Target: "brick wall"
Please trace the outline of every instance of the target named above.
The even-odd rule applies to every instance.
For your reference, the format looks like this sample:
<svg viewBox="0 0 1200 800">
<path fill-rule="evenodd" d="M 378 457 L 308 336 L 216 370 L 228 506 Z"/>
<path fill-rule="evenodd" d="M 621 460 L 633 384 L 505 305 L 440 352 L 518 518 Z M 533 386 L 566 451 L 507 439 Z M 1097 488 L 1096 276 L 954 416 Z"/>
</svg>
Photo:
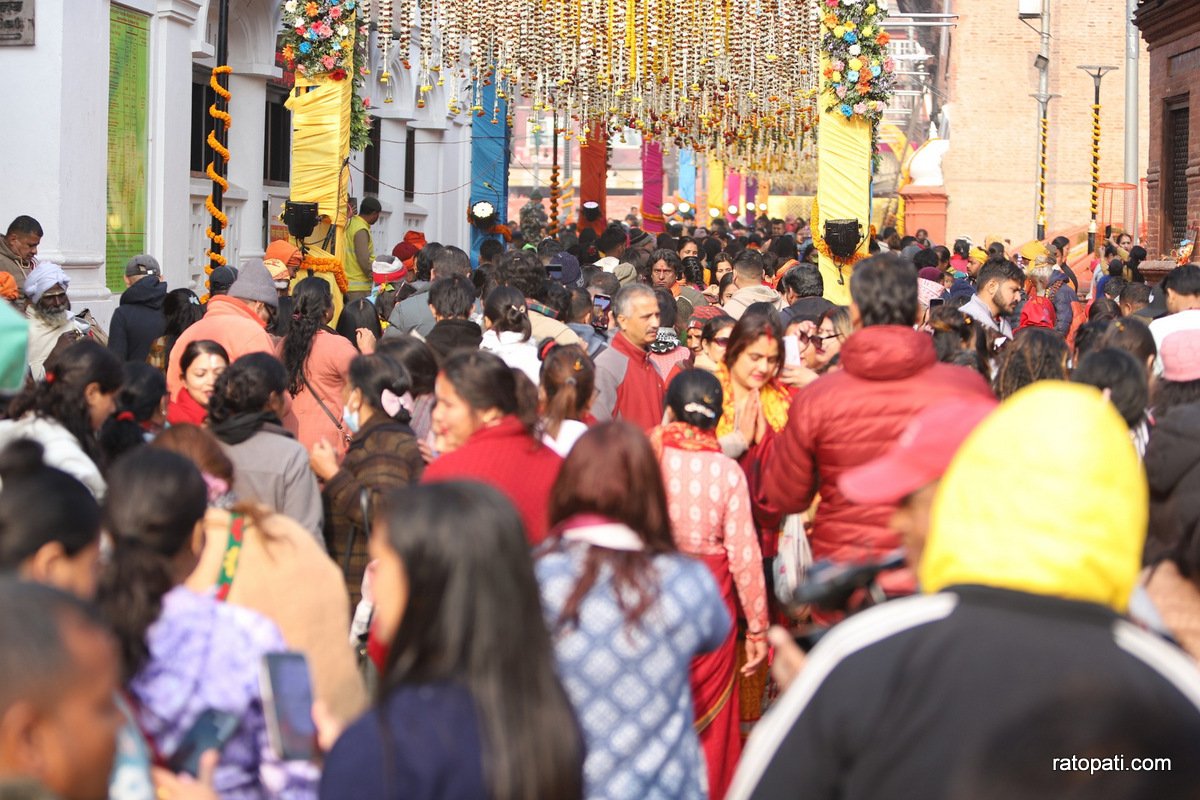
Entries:
<svg viewBox="0 0 1200 800">
<path fill-rule="evenodd" d="M 950 74 L 951 145 L 943 166 L 949 198 L 947 237 L 969 235 L 978 243 L 988 234 L 998 233 L 1018 244 L 1033 239 L 1036 233 L 1036 175 L 1038 144 L 1038 104 L 1030 95 L 1038 93 L 1038 73 L 1033 62 L 1040 49 L 1040 35 L 1017 19 L 1015 0 L 957 0 L 958 27 L 953 32 Z M 1102 113 L 1101 182 L 1122 182 L 1124 174 L 1125 0 L 1052 0 L 1050 94 L 1062 95 L 1050 102 L 1047 189 L 1047 231 L 1086 224 L 1089 218 L 1092 79 L 1075 66 L 1083 63 L 1120 66 L 1103 79 L 1101 95 Z M 1143 42 L 1140 70 L 1139 175 L 1145 176 L 1148 159 L 1149 58 Z M 1123 220 L 1123 209 L 1114 209 L 1114 216 Z"/>
<path fill-rule="evenodd" d="M 1171 109 L 1183 104 L 1188 105 L 1189 139 L 1186 161 L 1187 189 L 1187 227 L 1194 229 L 1200 220 L 1200 28 L 1194 3 L 1188 0 L 1158 6 L 1150 16 L 1139 12 L 1139 23 L 1149 47 L 1151 62 L 1150 105 L 1150 164 L 1148 172 L 1148 225 L 1146 246 L 1152 257 L 1167 255 L 1174 245 L 1171 220 L 1164 218 L 1164 200 L 1171 189 L 1167 122 Z"/>
</svg>

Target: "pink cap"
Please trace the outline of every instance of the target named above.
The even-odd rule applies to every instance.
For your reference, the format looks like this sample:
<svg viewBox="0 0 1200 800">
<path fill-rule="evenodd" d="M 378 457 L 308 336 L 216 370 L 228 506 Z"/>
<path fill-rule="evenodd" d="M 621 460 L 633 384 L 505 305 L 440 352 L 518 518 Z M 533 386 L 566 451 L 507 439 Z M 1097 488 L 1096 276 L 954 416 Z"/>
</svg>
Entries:
<svg viewBox="0 0 1200 800">
<path fill-rule="evenodd" d="M 1159 354 L 1163 368 L 1162 378 L 1174 382 L 1188 382 L 1200 379 L 1200 329 L 1178 331 L 1165 336 Z"/>
<path fill-rule="evenodd" d="M 894 505 L 910 494 L 941 478 L 959 448 L 971 432 L 997 405 L 995 401 L 972 397 L 950 399 L 927 407 L 913 418 L 895 445 L 880 457 L 845 472 L 838 480 L 838 486 L 847 499 L 855 504 Z"/>
</svg>

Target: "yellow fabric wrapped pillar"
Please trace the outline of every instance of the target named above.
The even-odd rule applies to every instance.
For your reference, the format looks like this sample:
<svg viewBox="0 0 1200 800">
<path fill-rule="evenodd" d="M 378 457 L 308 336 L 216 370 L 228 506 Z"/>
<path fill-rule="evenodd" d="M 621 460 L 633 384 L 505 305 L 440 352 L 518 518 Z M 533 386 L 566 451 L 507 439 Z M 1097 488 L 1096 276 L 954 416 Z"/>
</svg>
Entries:
<svg viewBox="0 0 1200 800">
<path fill-rule="evenodd" d="M 342 305 L 342 295 L 346 290 L 342 260 L 344 253 L 344 229 L 348 221 L 348 201 L 351 101 L 353 86 L 350 79 L 334 80 L 324 75 L 314 78 L 297 75 L 294 89 L 284 105 L 292 112 L 292 147 L 290 197 L 295 202 L 318 202 L 320 220 L 308 242 L 331 242 L 329 250 L 309 244 L 306 259 L 296 278 L 307 277 L 306 270 L 311 269 L 334 286 L 335 318 L 331 324 L 336 324 Z M 329 238 L 331 226 L 335 229 Z"/>
<path fill-rule="evenodd" d="M 858 251 L 864 258 L 868 252 L 867 232 L 870 226 L 871 136 L 870 124 L 858 115 L 848 119 L 834 104 L 833 110 L 825 110 L 837 97 L 826 91 L 818 99 L 819 118 L 817 135 L 818 189 L 811 223 L 814 240 L 821 252 L 819 266 L 824 282 L 824 297 L 836 304 L 848 305 L 850 301 L 849 287 L 852 265 L 839 266 L 828 254 L 828 250 L 822 246 L 825 220 L 857 219 L 861 225 L 864 237 Z M 827 55 L 823 54 L 821 67 L 823 73 L 829 62 Z"/>
</svg>

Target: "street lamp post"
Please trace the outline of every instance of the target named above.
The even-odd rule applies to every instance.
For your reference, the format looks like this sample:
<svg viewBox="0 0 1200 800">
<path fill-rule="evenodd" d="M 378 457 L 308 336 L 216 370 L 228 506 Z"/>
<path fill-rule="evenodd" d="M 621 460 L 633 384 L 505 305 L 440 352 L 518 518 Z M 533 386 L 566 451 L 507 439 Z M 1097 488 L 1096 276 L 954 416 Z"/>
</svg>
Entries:
<svg viewBox="0 0 1200 800">
<path fill-rule="evenodd" d="M 1092 106 L 1092 146 L 1091 169 L 1090 220 L 1088 232 L 1088 245 L 1089 253 L 1095 253 L 1097 227 L 1098 195 L 1100 172 L 1099 166 L 1100 158 L 1100 140 L 1101 134 L 1100 119 L 1100 91 L 1102 78 L 1108 73 L 1118 68 L 1114 66 L 1081 65 L 1077 68 L 1085 71 L 1092 77 L 1094 84 L 1094 102 Z"/>
</svg>

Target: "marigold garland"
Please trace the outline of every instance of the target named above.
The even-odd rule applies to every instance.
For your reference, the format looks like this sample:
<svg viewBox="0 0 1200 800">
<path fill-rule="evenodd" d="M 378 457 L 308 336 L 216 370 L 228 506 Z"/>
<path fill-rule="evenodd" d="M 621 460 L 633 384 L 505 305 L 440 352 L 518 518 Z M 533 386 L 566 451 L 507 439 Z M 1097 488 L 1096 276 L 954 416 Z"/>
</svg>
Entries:
<svg viewBox="0 0 1200 800">
<path fill-rule="evenodd" d="M 206 166 L 206 173 L 212 182 L 221 187 L 223 193 L 229 190 L 229 182 L 215 170 L 216 157 L 219 156 L 226 167 L 230 159 L 230 150 L 220 143 L 216 135 L 215 124 L 205 140 L 215 155 Z M 210 78 L 210 88 L 228 104 L 232 95 L 230 91 L 220 84 L 218 75 L 232 75 L 232 67 L 225 65 L 221 65 L 213 68 Z M 219 221 L 223 231 L 228 223 L 228 216 L 215 203 L 211 190 L 205 201 L 205 206 L 211 217 Z M 208 109 L 209 116 L 223 124 L 223 129 L 227 135 L 233 119 L 229 113 L 218 108 L 215 102 Z M 222 267 L 227 264 L 227 259 L 220 253 L 214 252 L 211 246 L 206 249 L 205 255 L 209 260 L 205 267 L 206 274 L 211 274 L 213 262 Z M 213 245 L 223 250 L 226 244 L 225 236 L 214 232 L 210 224 L 206 229 L 206 235 Z"/>
<path fill-rule="evenodd" d="M 310 270 L 316 273 L 328 273 L 332 274 L 338 287 L 345 295 L 349 290 L 348 281 L 345 274 L 342 262 L 339 258 L 320 257 L 308 255 L 304 259 L 299 270 Z"/>
</svg>

